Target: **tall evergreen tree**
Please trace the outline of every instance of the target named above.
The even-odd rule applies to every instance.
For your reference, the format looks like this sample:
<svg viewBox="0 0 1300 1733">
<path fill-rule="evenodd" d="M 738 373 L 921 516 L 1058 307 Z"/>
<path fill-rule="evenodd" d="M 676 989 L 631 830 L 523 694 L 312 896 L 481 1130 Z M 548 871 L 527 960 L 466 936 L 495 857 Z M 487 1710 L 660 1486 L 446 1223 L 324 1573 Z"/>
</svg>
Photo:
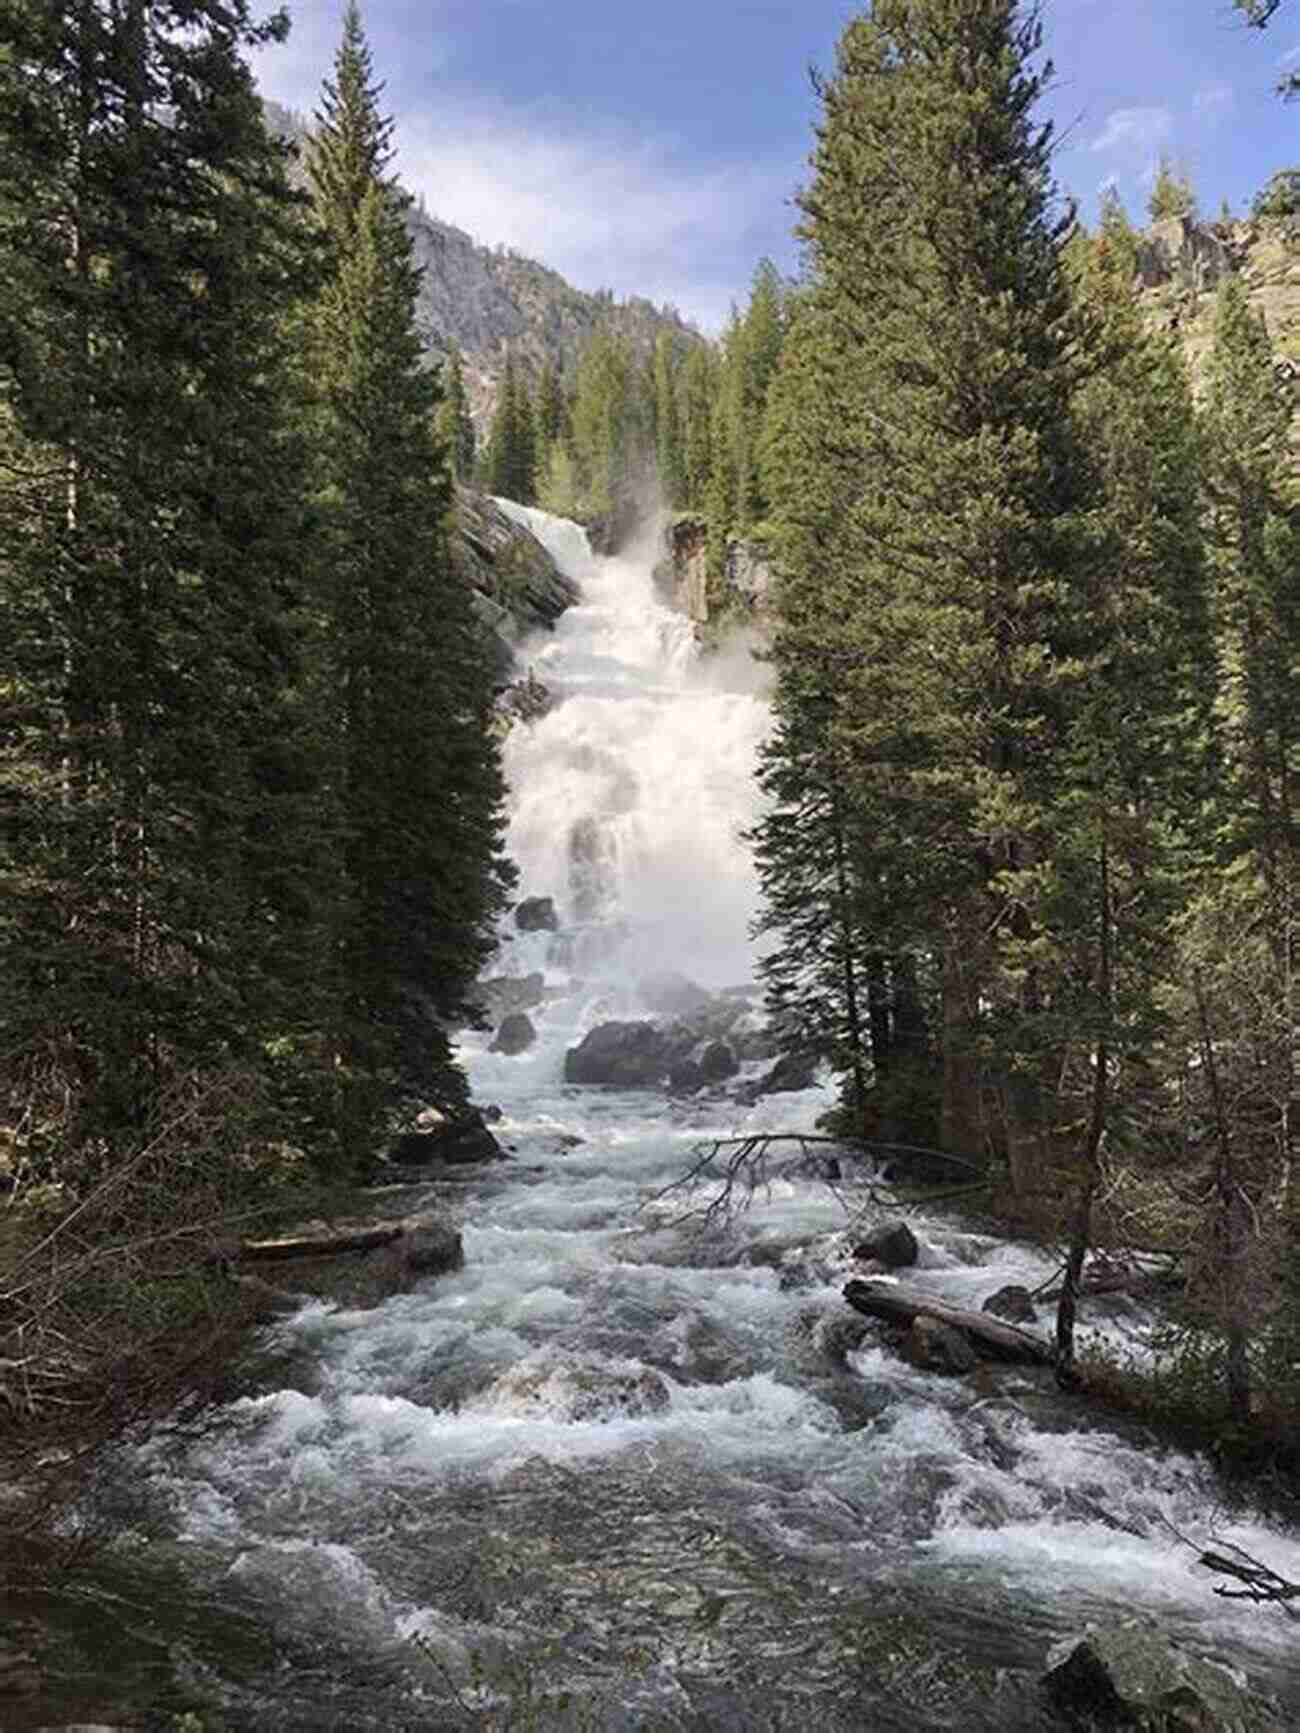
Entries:
<svg viewBox="0 0 1300 1733">
<path fill-rule="evenodd" d="M 529 505 L 535 499 L 535 441 L 532 408 L 526 385 L 520 376 L 512 356 L 508 354 L 506 360 L 486 452 L 486 484 L 491 493 Z"/>
<path fill-rule="evenodd" d="M 473 477 L 476 454 L 476 436 L 465 385 L 463 359 L 459 346 L 453 340 L 449 346 L 444 368 L 442 399 L 437 409 L 436 424 L 443 446 L 449 457 L 453 476 L 458 481 L 467 482 Z"/>
<path fill-rule="evenodd" d="M 656 340 L 654 359 L 656 458 L 661 491 L 665 503 L 674 510 L 686 504 L 686 482 L 678 388 L 679 370 L 672 340 L 668 333 L 662 331 Z"/>
<path fill-rule="evenodd" d="M 236 1062 L 256 1067 L 286 1011 L 285 975 L 309 917 L 294 857 L 307 858 L 300 779 L 288 771 L 297 735 L 295 610 L 305 549 L 299 457 L 285 423 L 283 320 L 310 277 L 280 148 L 269 140 L 243 51 L 282 34 L 283 20 L 258 26 L 241 0 L 126 0 L 113 7 L 58 3 L 8 6 L 0 78 L 0 253 L 7 290 L 0 313 L 0 372 L 19 463 L 3 481 L 6 550 L 0 577 L 7 758 L 3 1008 L 8 1053 L 24 1053 L 62 1103 L 61 1144 L 110 1156 L 137 1133 L 163 1087 Z"/>
<path fill-rule="evenodd" d="M 1071 400 L 1076 380 L 1069 298 L 1050 212 L 1050 131 L 1033 118 L 1045 74 L 1032 68 L 1040 27 L 1011 0 L 882 0 L 842 38 L 836 79 L 826 87 L 814 182 L 803 199 L 813 282 L 803 340 L 791 362 L 806 374 L 789 465 L 770 462 L 782 539 L 788 594 L 802 599 L 802 634 L 778 652 L 806 666 L 816 657 L 835 704 L 830 758 L 856 809 L 852 832 L 872 841 L 860 874 L 859 928 L 879 939 L 886 985 L 918 986 L 928 1031 L 912 1035 L 918 1048 L 942 1038 L 942 1138 L 969 1154 L 988 1140 L 1007 1149 L 1022 1185 L 1042 1144 L 1050 1048 L 1041 1014 L 1050 987 L 1024 949 L 1035 924 L 1018 889 L 1051 859 L 1055 796 L 1048 768 L 1066 736 L 1087 640 L 1079 517 L 1090 490 L 1075 438 Z M 807 474 L 822 459 L 836 479 L 834 501 Z M 783 844 L 796 857 L 802 848 L 794 826 Z"/>
<path fill-rule="evenodd" d="M 314 446 L 318 495 L 327 541 L 323 597 L 326 627 L 319 692 L 330 749 L 329 779 L 340 840 L 332 902 L 337 1009 L 333 1034 L 340 1086 L 339 1130 L 346 1159 L 365 1158 L 380 1115 L 400 1090 L 453 1097 L 462 1085 L 449 1059 L 448 1024 L 466 1014 L 469 987 L 489 951 L 508 876 L 500 853 L 502 784 L 497 750 L 489 729 L 490 669 L 466 591 L 452 570 L 445 531 L 451 480 L 434 431 L 439 381 L 424 359 L 414 316 L 419 275 L 403 220 L 405 200 L 388 177 L 388 134 L 358 9 L 348 4 L 332 82 L 327 84 L 308 163 L 320 222 L 334 248 L 336 271 L 313 311 L 307 336 L 308 376 L 317 382 Z"/>
</svg>

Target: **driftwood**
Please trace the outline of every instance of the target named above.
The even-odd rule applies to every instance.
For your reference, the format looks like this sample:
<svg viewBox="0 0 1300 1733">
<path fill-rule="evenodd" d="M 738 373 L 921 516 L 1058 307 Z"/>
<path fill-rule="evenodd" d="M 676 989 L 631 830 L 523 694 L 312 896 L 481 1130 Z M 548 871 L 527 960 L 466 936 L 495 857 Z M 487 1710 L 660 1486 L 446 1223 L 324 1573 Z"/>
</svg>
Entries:
<svg viewBox="0 0 1300 1733">
<path fill-rule="evenodd" d="M 1246 1586 L 1239 1589 L 1216 1587 L 1213 1592 L 1221 1598 L 1250 1600 L 1259 1603 L 1282 1604 L 1293 1618 L 1297 1615 L 1287 1603 L 1300 1599 L 1300 1584 L 1290 1582 L 1243 1550 L 1229 1543 L 1217 1542 L 1225 1551 L 1202 1551 L 1199 1561 L 1204 1567 L 1219 1575 L 1232 1577 Z"/>
<path fill-rule="evenodd" d="M 919 1317 L 929 1317 L 959 1330 L 972 1340 L 972 1345 L 990 1357 L 1011 1362 L 1050 1365 L 1055 1362 L 1051 1346 L 1041 1337 L 987 1314 L 967 1311 L 891 1282 L 852 1280 L 843 1289 L 844 1297 L 853 1308 L 867 1316 L 909 1325 Z"/>
<path fill-rule="evenodd" d="M 382 1226 L 343 1232 L 300 1235 L 270 1240 L 242 1241 L 232 1257 L 235 1262 L 276 1262 L 302 1258 L 316 1258 L 371 1251 L 391 1244 L 402 1237 L 406 1230 L 405 1224 L 399 1222 Z"/>
</svg>

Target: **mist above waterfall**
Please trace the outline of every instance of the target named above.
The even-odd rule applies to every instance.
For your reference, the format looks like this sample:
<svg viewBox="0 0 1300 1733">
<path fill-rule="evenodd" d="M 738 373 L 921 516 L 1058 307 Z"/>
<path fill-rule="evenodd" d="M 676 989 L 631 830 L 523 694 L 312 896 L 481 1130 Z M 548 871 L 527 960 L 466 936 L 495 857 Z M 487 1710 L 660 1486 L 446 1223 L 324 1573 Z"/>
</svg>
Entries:
<svg viewBox="0 0 1300 1733">
<path fill-rule="evenodd" d="M 553 895 L 564 926 L 586 937 L 581 968 L 632 979 L 645 971 L 680 970 L 706 986 L 720 987 L 748 979 L 753 961 L 748 931 L 756 909 L 757 884 L 750 852 L 741 835 L 757 813 L 756 753 L 768 726 L 766 670 L 741 638 L 716 655 L 701 657 L 690 620 L 665 606 L 652 579 L 663 524 L 655 521 L 632 547 L 616 557 L 595 557 L 578 525 L 502 500 L 503 508 L 535 533 L 582 591 L 582 601 L 563 616 L 554 634 L 525 645 L 521 657 L 560 702 L 543 719 L 514 729 L 504 752 L 512 809 L 508 846 L 521 871 L 521 895 Z"/>
</svg>

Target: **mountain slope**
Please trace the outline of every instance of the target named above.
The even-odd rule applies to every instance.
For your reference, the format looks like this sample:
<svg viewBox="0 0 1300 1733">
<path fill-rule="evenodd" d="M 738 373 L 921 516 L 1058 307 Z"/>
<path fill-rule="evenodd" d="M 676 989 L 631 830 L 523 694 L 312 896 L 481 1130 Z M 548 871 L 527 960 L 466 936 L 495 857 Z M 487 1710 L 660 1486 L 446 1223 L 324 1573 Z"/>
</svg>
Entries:
<svg viewBox="0 0 1300 1733">
<path fill-rule="evenodd" d="M 430 351 L 441 356 L 454 341 L 464 355 L 466 381 L 476 422 L 482 423 L 490 414 L 508 351 L 533 382 L 550 359 L 570 378 L 582 347 L 598 325 L 608 325 L 629 339 L 637 355 L 648 357 L 661 330 L 683 344 L 703 341 L 698 332 L 669 307 L 658 307 L 639 296 L 617 302 L 610 292 L 587 293 L 574 288 L 557 271 L 505 248 L 487 246 L 413 202 L 406 217 L 418 261 L 425 271 L 416 315 Z M 273 130 L 302 148 L 310 135 L 304 118 L 270 101 L 264 105 Z"/>
</svg>

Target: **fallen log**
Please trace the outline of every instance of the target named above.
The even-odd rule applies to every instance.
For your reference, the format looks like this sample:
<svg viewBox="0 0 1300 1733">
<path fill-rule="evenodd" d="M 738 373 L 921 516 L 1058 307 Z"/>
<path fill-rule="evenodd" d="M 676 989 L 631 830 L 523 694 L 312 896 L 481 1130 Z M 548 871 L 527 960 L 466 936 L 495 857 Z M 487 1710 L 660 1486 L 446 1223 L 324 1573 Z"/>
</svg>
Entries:
<svg viewBox="0 0 1300 1733">
<path fill-rule="evenodd" d="M 976 1349 L 993 1358 L 1009 1362 L 1050 1365 L 1055 1361 L 1051 1346 L 1037 1335 L 989 1315 L 956 1308 L 928 1295 L 892 1282 L 850 1280 L 843 1289 L 843 1296 L 857 1312 L 889 1322 L 910 1325 L 919 1317 L 929 1317 L 964 1332 Z"/>
<path fill-rule="evenodd" d="M 269 1240 L 241 1241 L 233 1255 L 235 1262 L 275 1262 L 301 1258 L 319 1258 L 370 1251 L 392 1244 L 404 1235 L 406 1226 L 399 1222 L 350 1231 L 299 1235 Z"/>
</svg>

